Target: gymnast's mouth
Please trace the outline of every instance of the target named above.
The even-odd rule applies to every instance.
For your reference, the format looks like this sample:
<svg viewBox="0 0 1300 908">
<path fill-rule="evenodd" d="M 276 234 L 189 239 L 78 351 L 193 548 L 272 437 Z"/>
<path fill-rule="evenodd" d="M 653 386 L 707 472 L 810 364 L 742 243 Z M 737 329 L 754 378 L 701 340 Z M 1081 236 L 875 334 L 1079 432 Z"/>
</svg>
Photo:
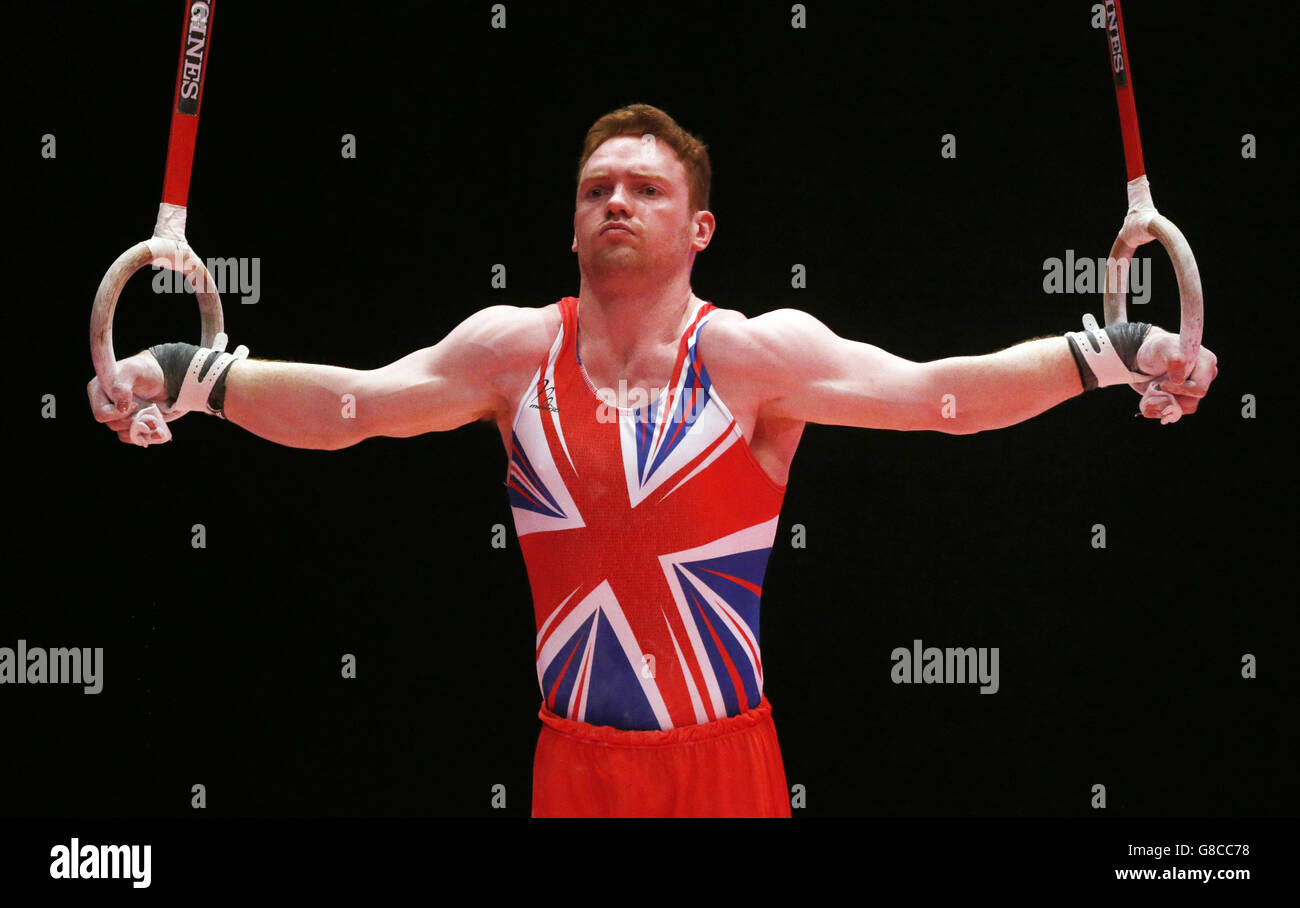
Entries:
<svg viewBox="0 0 1300 908">
<path fill-rule="evenodd" d="M 630 233 L 634 233 L 624 222 L 611 222 L 603 227 L 600 232 L 602 234 L 614 230 L 622 230 Z"/>
</svg>

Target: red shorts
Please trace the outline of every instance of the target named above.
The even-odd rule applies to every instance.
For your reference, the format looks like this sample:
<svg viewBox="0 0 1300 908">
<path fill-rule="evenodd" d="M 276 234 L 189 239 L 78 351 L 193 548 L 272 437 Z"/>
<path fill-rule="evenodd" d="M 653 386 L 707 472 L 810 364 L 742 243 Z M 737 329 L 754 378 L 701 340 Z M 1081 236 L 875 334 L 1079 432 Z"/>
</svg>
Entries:
<svg viewBox="0 0 1300 908">
<path fill-rule="evenodd" d="M 557 716 L 543 705 L 538 713 L 543 722 L 534 762 L 532 816 L 541 817 L 791 817 L 789 794 L 769 702 L 763 696 L 757 708 L 713 722 L 664 730 L 633 731 L 593 725 Z"/>
</svg>

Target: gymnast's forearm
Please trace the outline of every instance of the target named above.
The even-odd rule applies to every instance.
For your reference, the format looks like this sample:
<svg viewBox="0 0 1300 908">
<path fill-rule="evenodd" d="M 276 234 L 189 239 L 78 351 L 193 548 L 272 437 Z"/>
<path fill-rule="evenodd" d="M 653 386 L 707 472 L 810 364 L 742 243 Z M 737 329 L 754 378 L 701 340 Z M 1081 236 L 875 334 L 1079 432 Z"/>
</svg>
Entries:
<svg viewBox="0 0 1300 908">
<path fill-rule="evenodd" d="M 933 398 L 946 406 L 943 429 L 950 434 L 969 434 L 1019 424 L 1083 392 L 1083 387 L 1079 372 L 1065 336 L 1038 338 L 988 355 L 951 357 L 925 364 L 931 375 Z"/>
<path fill-rule="evenodd" d="M 355 400 L 367 372 L 329 365 L 244 359 L 232 364 L 227 377 L 223 411 L 226 419 L 265 439 L 290 447 L 325 450 L 335 450 L 353 445 L 369 436 L 355 416 Z"/>
</svg>

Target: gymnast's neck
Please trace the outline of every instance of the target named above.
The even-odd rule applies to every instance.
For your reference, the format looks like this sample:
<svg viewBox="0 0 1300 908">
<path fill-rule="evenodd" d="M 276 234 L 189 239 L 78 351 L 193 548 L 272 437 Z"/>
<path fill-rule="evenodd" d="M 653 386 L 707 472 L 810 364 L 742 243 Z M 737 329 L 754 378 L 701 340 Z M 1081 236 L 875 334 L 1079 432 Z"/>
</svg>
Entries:
<svg viewBox="0 0 1300 908">
<path fill-rule="evenodd" d="M 698 301 L 690 287 L 689 270 L 663 281 L 653 281 L 631 275 L 615 275 L 603 280 L 591 280 L 584 272 L 580 286 L 578 311 L 580 340 L 584 350 L 598 350 L 616 362 L 623 363 L 636 359 L 639 353 L 661 345 L 676 343 Z"/>
</svg>

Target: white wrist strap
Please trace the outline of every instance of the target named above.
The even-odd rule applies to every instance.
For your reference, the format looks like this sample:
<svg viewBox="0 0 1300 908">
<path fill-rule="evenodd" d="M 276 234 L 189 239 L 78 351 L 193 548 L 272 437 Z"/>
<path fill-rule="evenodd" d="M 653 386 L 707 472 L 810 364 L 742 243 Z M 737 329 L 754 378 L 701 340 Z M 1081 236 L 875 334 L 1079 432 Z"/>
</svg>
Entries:
<svg viewBox="0 0 1300 908">
<path fill-rule="evenodd" d="M 1092 314 L 1084 314 L 1083 319 L 1084 331 L 1068 333 L 1082 353 L 1085 363 L 1092 371 L 1099 387 L 1128 384 L 1142 395 L 1141 409 L 1146 410 L 1153 406 L 1158 406 L 1162 425 L 1178 421 L 1183 414 L 1181 407 L 1172 394 L 1160 388 L 1160 382 L 1152 380 L 1158 377 L 1130 370 L 1126 367 L 1111 343 L 1104 329 L 1100 329 Z M 1097 350 L 1090 339 L 1096 342 Z"/>
<path fill-rule="evenodd" d="M 192 359 L 177 398 L 170 410 L 179 414 L 197 410 L 213 415 L 222 415 L 208 406 L 208 398 L 216 382 L 232 361 L 248 357 L 249 349 L 243 345 L 238 346 L 233 354 L 224 352 L 228 338 L 225 332 L 217 333 L 212 348 L 200 348 Z M 201 380 L 198 374 L 212 352 L 219 353 Z"/>
<path fill-rule="evenodd" d="M 169 442 L 172 436 L 167 423 L 193 410 L 197 410 L 224 418 L 222 414 L 208 407 L 208 398 L 216 382 L 232 361 L 248 357 L 249 349 L 241 344 L 232 354 L 224 352 L 228 338 L 224 332 L 218 332 L 211 348 L 199 348 L 192 358 L 176 400 L 172 406 L 164 408 L 152 403 L 136 412 L 129 431 L 132 442 L 142 447 Z M 201 381 L 198 374 L 204 363 L 213 352 L 219 353 Z"/>
<path fill-rule="evenodd" d="M 1153 377 L 1141 373 L 1130 371 L 1125 365 L 1111 343 L 1104 329 L 1099 327 L 1094 317 L 1090 313 L 1083 316 L 1084 331 L 1068 332 L 1068 336 L 1072 338 L 1081 352 L 1085 363 L 1091 370 L 1097 381 L 1097 387 L 1102 387 L 1148 381 Z"/>
<path fill-rule="evenodd" d="M 241 344 L 232 354 L 224 352 L 228 337 L 223 331 L 216 335 L 212 348 L 199 348 L 193 357 L 176 400 L 172 406 L 163 408 L 154 403 L 135 412 L 129 432 L 132 442 L 142 447 L 169 442 L 172 436 L 167 423 L 193 410 L 197 410 L 224 418 L 222 414 L 208 407 L 208 398 L 216 382 L 232 361 L 248 357 L 249 349 Z M 219 353 L 201 381 L 199 375 L 203 364 L 213 352 Z"/>
</svg>

